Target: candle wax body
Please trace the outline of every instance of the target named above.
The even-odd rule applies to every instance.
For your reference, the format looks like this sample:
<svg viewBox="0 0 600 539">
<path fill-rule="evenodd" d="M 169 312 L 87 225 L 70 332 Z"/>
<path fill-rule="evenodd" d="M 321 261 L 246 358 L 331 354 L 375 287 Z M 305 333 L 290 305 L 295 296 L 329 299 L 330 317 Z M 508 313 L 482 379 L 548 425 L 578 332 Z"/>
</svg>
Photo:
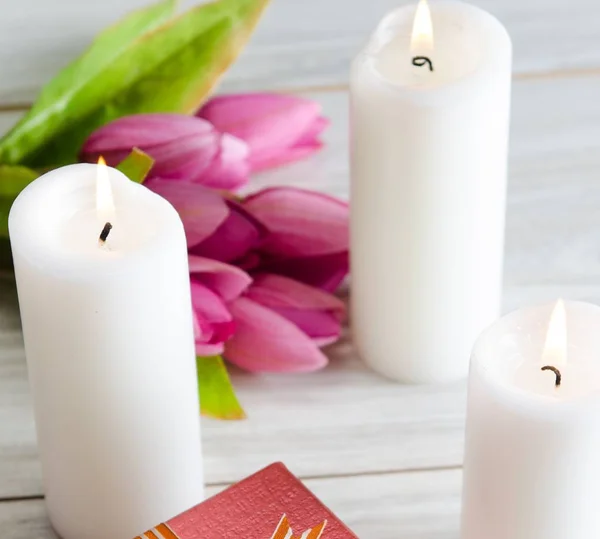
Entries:
<svg viewBox="0 0 600 539">
<path fill-rule="evenodd" d="M 469 352 L 478 333 L 500 314 L 511 64 L 511 42 L 499 21 L 477 8 L 458 2 L 438 2 L 431 6 L 435 43 L 432 50 L 411 49 L 410 38 L 415 6 L 402 7 L 384 19 L 365 50 L 354 61 L 351 77 L 351 239 L 353 336 L 360 355 L 371 367 L 392 378 L 407 382 L 442 382 L 467 376 Z M 411 65 L 413 56 L 422 54 L 431 58 L 435 71 Z"/>
<path fill-rule="evenodd" d="M 600 513 L 597 507 L 600 496 L 600 343 L 600 307 L 588 304 L 569 301 L 566 305 L 568 346 L 566 362 L 561 366 L 562 384 L 557 389 L 554 374 L 540 371 L 545 362 L 542 355 L 546 331 L 553 305 L 528 308 L 507 315 L 482 334 L 473 350 L 469 389 L 464 472 L 462 539 L 587 539 L 600 536 Z"/>
<path fill-rule="evenodd" d="M 81 164 L 58 169 L 37 180 L 21 193 L 11 211 L 9 225 L 42 467 L 47 507 L 51 522 L 63 539 L 126 539 L 202 501 L 203 487 L 200 429 L 186 244 L 182 224 L 176 212 L 166 201 L 113 169 L 108 169 L 116 204 L 112 230 L 103 248 L 97 241 L 104 224 L 95 209 L 96 166 Z"/>
</svg>

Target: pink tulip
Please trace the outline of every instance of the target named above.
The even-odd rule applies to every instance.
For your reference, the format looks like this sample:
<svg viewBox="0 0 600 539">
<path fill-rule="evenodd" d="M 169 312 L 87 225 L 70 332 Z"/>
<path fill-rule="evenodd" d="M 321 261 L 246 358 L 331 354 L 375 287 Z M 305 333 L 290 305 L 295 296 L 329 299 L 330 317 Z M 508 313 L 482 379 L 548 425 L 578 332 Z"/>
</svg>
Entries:
<svg viewBox="0 0 600 539">
<path fill-rule="evenodd" d="M 232 316 L 222 299 L 214 292 L 199 282 L 192 278 L 191 285 L 193 314 L 196 345 L 196 354 L 202 356 L 211 356 L 223 353 L 224 343 L 234 334 L 235 326 Z"/>
<path fill-rule="evenodd" d="M 127 156 L 135 146 L 148 154 L 156 161 L 149 176 L 172 180 L 184 180 L 219 189 L 236 189 L 247 183 L 249 171 L 248 156 L 249 151 L 246 143 L 230 134 L 220 132 L 208 122 L 200 118 L 171 114 L 141 114 L 120 118 L 102 127 L 93 133 L 84 144 L 81 155 L 82 160 L 95 163 L 101 154 L 110 166 L 114 166 Z"/>
<path fill-rule="evenodd" d="M 244 265 L 246 269 L 257 268 L 264 272 L 283 275 L 329 292 L 335 291 L 344 280 L 349 271 L 349 254 L 347 250 L 318 256 L 262 259 L 259 263 L 252 266 Z"/>
<path fill-rule="evenodd" d="M 246 273 L 235 267 L 212 260 L 191 256 L 189 261 L 191 280 L 192 303 L 197 355 L 206 356 L 221 354 L 224 349 L 224 343 L 234 334 L 236 327 L 235 322 L 227 304 L 240 296 L 245 289 L 250 285 L 251 279 Z"/>
<path fill-rule="evenodd" d="M 349 211 L 348 204 L 332 197 L 317 192 L 287 187 L 265 189 L 248 197 L 242 203 L 244 208 L 267 228 L 269 234 L 257 250 L 260 254 L 260 262 L 253 269 L 257 271 L 282 274 L 328 291 L 334 291 L 347 275 L 349 268 L 348 252 L 349 246 Z"/>
<path fill-rule="evenodd" d="M 196 256 L 189 256 L 189 269 L 191 276 L 212 290 L 217 294 L 226 302 L 231 302 L 241 295 L 250 285 L 252 281 L 251 277 L 241 269 L 234 266 L 217 261 Z"/>
<path fill-rule="evenodd" d="M 269 93 L 246 94 L 217 96 L 206 103 L 198 112 L 198 116 L 207 120 L 223 133 L 228 133 L 246 142 L 250 149 L 249 159 L 252 171 L 262 170 L 297 160 L 312 154 L 322 147 L 319 137 L 328 124 L 328 120 L 321 115 L 321 106 L 313 101 L 289 95 Z"/>
<path fill-rule="evenodd" d="M 229 210 L 225 200 L 219 193 L 198 184 L 181 181 L 166 180 L 159 178 L 153 178 L 145 181 L 145 186 L 169 201 L 178 212 L 184 224 L 188 248 L 192 248 L 211 237 L 228 217 Z"/>
<path fill-rule="evenodd" d="M 273 310 L 296 325 L 319 346 L 330 344 L 339 338 L 341 331 L 341 324 L 345 317 L 345 305 L 342 300 L 321 290 L 280 275 L 268 274 L 262 274 L 255 277 L 245 296 L 260 304 Z"/>
<path fill-rule="evenodd" d="M 197 243 L 191 252 L 198 255 L 226 262 L 239 262 L 257 247 L 266 237 L 267 231 L 264 225 L 250 214 L 241 204 L 232 200 L 225 201 L 228 212 L 227 216 L 213 233 L 203 241 Z"/>
<path fill-rule="evenodd" d="M 267 227 L 270 234 L 260 247 L 263 252 L 280 257 L 309 256 L 317 256 L 347 250 L 349 242 L 349 232 L 348 223 L 349 213 L 347 204 L 327 195 L 311 191 L 289 187 L 278 187 L 265 189 L 246 198 L 242 203 L 244 208 Z"/>
<path fill-rule="evenodd" d="M 319 348 L 334 341 L 339 337 L 345 310 L 343 302 L 330 294 L 348 273 L 348 205 L 329 196 L 300 189 L 288 188 L 266 189 L 238 202 L 197 184 L 155 178 L 145 183 L 148 187 L 169 200 L 180 213 L 187 234 L 196 332 L 196 350 L 199 355 L 223 354 L 231 362 L 250 371 L 310 371 L 323 367 L 328 361 Z"/>
<path fill-rule="evenodd" d="M 345 315 L 345 305 L 341 300 L 320 290 L 281 276 L 273 275 L 261 275 L 256 277 L 253 283 L 244 295 L 233 302 L 230 308 L 236 322 L 236 332 L 225 344 L 225 357 L 231 362 L 247 370 L 255 372 L 302 372 L 320 369 L 327 364 L 327 358 L 318 348 L 337 340 L 341 332 L 341 324 Z"/>
<path fill-rule="evenodd" d="M 244 369 L 253 372 L 305 372 L 317 370 L 327 365 L 327 358 L 312 341 L 300 328 L 273 310 L 245 297 L 241 297 L 230 305 L 230 309 L 236 320 L 236 330 L 234 336 L 227 342 L 224 354 L 227 360 Z"/>
<path fill-rule="evenodd" d="M 323 194 L 295 188 L 269 188 L 250 196 L 238 203 L 197 185 L 185 186 L 181 183 L 152 179 L 147 185 L 170 201 L 179 212 L 184 222 L 191 254 L 234 264 L 251 273 L 271 273 L 283 275 L 330 292 L 334 291 L 347 275 L 349 268 L 348 254 L 349 242 L 348 225 L 349 213 L 348 204 Z"/>
</svg>

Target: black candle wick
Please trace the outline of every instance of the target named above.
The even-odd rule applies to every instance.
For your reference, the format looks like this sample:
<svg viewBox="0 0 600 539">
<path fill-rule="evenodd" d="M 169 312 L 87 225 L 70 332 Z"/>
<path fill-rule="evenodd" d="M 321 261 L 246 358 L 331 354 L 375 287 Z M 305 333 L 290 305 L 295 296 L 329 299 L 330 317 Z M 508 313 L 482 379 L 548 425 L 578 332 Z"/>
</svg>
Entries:
<svg viewBox="0 0 600 539">
<path fill-rule="evenodd" d="M 429 57 L 423 56 L 415 56 L 412 60 L 412 65 L 418 67 L 422 67 L 426 65 L 429 67 L 430 72 L 434 72 L 434 69 L 432 61 Z"/>
<path fill-rule="evenodd" d="M 561 385 L 562 379 L 562 375 L 559 369 L 553 366 L 545 366 L 540 369 L 543 371 L 552 371 L 555 375 L 555 386 L 558 387 Z"/>
<path fill-rule="evenodd" d="M 110 222 L 106 222 L 100 234 L 99 239 L 99 243 L 103 245 L 106 241 L 113 227 L 111 223 Z"/>
</svg>

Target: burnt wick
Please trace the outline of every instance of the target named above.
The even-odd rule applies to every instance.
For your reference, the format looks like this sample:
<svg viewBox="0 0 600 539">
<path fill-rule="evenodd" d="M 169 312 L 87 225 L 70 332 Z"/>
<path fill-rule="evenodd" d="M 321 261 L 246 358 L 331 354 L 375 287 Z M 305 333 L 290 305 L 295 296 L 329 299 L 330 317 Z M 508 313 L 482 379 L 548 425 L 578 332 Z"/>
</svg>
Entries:
<svg viewBox="0 0 600 539">
<path fill-rule="evenodd" d="M 545 366 L 540 369 L 543 371 L 552 371 L 555 375 L 555 385 L 556 387 L 560 387 L 562 380 L 562 375 L 559 369 L 553 366 Z"/>
<path fill-rule="evenodd" d="M 100 245 L 104 245 L 113 227 L 111 223 L 110 222 L 106 222 L 101 232 L 99 237 L 99 241 Z"/>
<path fill-rule="evenodd" d="M 429 67 L 429 71 L 432 72 L 434 71 L 433 64 L 430 58 L 429 58 L 425 56 L 415 56 L 412 60 L 412 65 L 418 67 L 422 67 L 426 65 Z"/>
</svg>

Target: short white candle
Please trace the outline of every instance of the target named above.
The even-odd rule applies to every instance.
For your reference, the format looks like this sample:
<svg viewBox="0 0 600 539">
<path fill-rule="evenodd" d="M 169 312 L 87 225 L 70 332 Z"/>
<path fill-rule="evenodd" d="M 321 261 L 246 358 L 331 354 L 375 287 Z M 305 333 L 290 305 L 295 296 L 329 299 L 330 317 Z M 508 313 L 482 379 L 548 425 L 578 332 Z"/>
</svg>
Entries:
<svg viewBox="0 0 600 539">
<path fill-rule="evenodd" d="M 511 41 L 503 26 L 487 12 L 460 2 L 439 2 L 431 4 L 432 22 L 423 1 L 415 18 L 415 7 L 407 6 L 394 11 L 383 20 L 364 51 L 354 61 L 351 76 L 351 238 L 353 335 L 359 354 L 375 369 L 392 378 L 407 382 L 441 382 L 467 376 L 469 354 L 477 334 L 500 314 L 511 71 Z M 429 64 L 418 57 L 429 58 Z"/>
<path fill-rule="evenodd" d="M 47 509 L 53 526 L 63 539 L 129 539 L 201 501 L 203 492 L 200 428 L 186 245 L 182 223 L 172 205 L 142 186 L 132 182 L 115 169 L 80 163 L 49 172 L 26 188 L 16 200 L 10 214 L 9 225 L 30 381 L 32 390 Z M 113 227 L 103 246 L 98 236 L 108 220 Z"/>
<path fill-rule="evenodd" d="M 600 461 L 600 307 L 578 302 L 559 303 L 520 310 L 501 319 L 480 336 L 473 351 L 469 389 L 464 476 L 462 539 L 588 539 L 600 536 L 600 512 L 597 507 L 600 496 Z M 555 373 L 542 367 L 553 367 L 559 370 Z"/>
</svg>

